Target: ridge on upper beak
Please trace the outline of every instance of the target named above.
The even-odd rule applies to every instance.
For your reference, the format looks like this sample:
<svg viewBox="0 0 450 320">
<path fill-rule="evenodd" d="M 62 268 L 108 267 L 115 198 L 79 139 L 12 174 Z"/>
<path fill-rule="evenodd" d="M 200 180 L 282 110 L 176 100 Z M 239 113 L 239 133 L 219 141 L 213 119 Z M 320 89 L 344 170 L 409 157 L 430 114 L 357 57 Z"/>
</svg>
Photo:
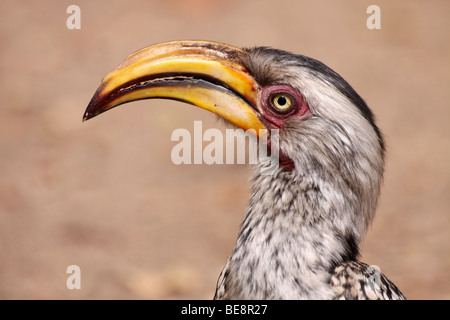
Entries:
<svg viewBox="0 0 450 320">
<path fill-rule="evenodd" d="M 99 87 L 92 98 L 83 116 L 83 121 L 90 119 L 110 109 L 125 103 L 142 99 L 159 98 L 172 99 L 182 101 L 210 111 L 245 130 L 254 129 L 257 136 L 260 129 L 265 128 L 260 120 L 258 106 L 261 91 L 259 85 L 241 62 L 241 57 L 247 53 L 241 49 L 220 43 L 205 41 L 173 41 L 150 46 L 142 49 L 132 54 L 117 68 L 104 77 Z"/>
</svg>

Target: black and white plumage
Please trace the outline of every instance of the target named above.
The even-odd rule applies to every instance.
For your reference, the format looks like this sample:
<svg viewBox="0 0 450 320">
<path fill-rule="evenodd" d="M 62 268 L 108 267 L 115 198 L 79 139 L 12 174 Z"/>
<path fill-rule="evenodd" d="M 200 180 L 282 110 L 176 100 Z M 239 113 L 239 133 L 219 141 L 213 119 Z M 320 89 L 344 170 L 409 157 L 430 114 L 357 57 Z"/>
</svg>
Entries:
<svg viewBox="0 0 450 320">
<path fill-rule="evenodd" d="M 138 99 L 159 97 L 183 100 L 214 112 L 242 128 L 279 129 L 279 141 L 270 141 L 279 152 L 280 166 L 269 175 L 260 173 L 270 164 L 261 161 L 253 170 L 252 193 L 238 236 L 236 245 L 218 280 L 215 299 L 403 299 L 404 295 L 379 270 L 358 261 L 359 244 L 374 216 L 384 169 L 384 142 L 370 109 L 349 84 L 336 73 L 319 61 L 303 56 L 268 48 L 237 49 L 226 45 L 209 42 L 182 41 L 158 45 L 140 51 L 131 56 L 117 69 L 105 78 L 86 111 L 84 119 L 88 119 L 119 104 Z M 203 97 L 198 96 L 185 98 L 180 92 L 193 86 L 210 90 L 218 95 L 224 93 L 237 101 L 221 106 L 222 98 L 214 95 L 214 106 L 205 104 Z M 234 111 L 223 113 L 229 104 L 235 104 L 246 111 L 245 116 Z M 191 62 L 193 70 L 184 65 L 180 70 L 171 68 L 181 60 Z M 128 77 L 127 68 L 138 70 L 139 76 Z M 142 94 L 128 98 L 127 94 L 140 90 Z M 153 64 L 167 68 L 156 73 Z M 168 90 L 153 95 L 155 88 Z M 230 79 L 229 70 L 239 73 Z M 211 60 L 219 62 L 219 66 L 209 64 Z M 196 63 L 203 66 L 196 71 Z M 167 58 L 172 59 L 166 67 Z"/>
</svg>

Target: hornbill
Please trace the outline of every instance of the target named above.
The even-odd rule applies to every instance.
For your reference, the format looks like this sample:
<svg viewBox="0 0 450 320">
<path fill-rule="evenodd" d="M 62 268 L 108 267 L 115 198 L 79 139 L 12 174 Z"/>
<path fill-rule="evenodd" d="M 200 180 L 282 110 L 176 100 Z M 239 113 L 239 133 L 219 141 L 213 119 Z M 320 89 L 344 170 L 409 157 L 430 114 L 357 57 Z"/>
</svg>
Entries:
<svg viewBox="0 0 450 320">
<path fill-rule="evenodd" d="M 311 58 L 267 47 L 239 48 L 221 43 L 206 41 L 174 41 L 146 47 L 132 54 L 117 68 L 105 76 L 85 111 L 83 120 L 87 120 L 118 105 L 141 99 L 164 98 L 186 102 L 213 112 L 234 125 L 245 130 L 254 129 L 257 135 L 260 129 L 278 130 L 278 140 L 271 139 L 270 133 L 265 138 L 266 146 L 275 144 L 280 165 L 269 174 L 261 174 L 268 161 L 261 161 L 254 167 L 251 197 L 238 236 L 237 243 L 218 280 L 214 299 L 405 299 L 399 289 L 375 268 L 359 261 L 359 244 L 374 216 L 383 175 L 385 146 L 382 134 L 375 123 L 373 114 L 364 101 L 342 77 L 321 62 Z"/>
</svg>

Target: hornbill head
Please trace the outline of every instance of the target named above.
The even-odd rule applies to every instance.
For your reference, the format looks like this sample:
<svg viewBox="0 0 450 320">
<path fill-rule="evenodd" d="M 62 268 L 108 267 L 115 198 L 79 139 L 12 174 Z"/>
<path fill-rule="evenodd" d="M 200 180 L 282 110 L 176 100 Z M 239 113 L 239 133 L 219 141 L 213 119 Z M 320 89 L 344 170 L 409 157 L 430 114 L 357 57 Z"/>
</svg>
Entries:
<svg viewBox="0 0 450 320">
<path fill-rule="evenodd" d="M 351 188 L 360 201 L 366 202 L 357 225 L 361 227 L 370 222 L 377 200 L 384 164 L 384 144 L 382 136 L 374 121 L 374 116 L 364 101 L 342 77 L 321 62 L 305 56 L 265 47 L 242 49 L 220 43 L 207 41 L 174 41 L 146 47 L 132 54 L 117 68 L 104 77 L 100 86 L 91 100 L 83 116 L 84 121 L 121 104 L 141 99 L 160 98 L 180 100 L 208 110 L 245 130 L 254 129 L 257 135 L 260 129 L 278 129 L 280 134 L 279 147 L 282 168 L 288 171 L 312 171 L 332 176 L 342 176 L 343 187 Z"/>
<path fill-rule="evenodd" d="M 205 41 L 174 41 L 147 47 L 132 54 L 117 68 L 106 76 L 86 109 L 83 120 L 87 120 L 107 110 L 130 101 L 153 98 L 165 98 L 183 101 L 211 111 L 244 130 L 254 129 L 256 134 L 262 129 L 278 129 L 279 137 L 276 147 L 279 151 L 280 167 L 270 176 L 255 175 L 252 196 L 234 254 L 236 264 L 228 266 L 229 271 L 245 264 L 245 250 L 239 253 L 239 249 L 251 242 L 254 247 L 274 245 L 289 246 L 293 237 L 301 239 L 308 250 L 317 251 L 315 255 L 297 252 L 296 256 L 303 255 L 305 264 L 323 265 L 329 269 L 341 262 L 355 259 L 358 254 L 358 244 L 374 214 L 383 173 L 384 161 L 384 145 L 382 136 L 374 121 L 373 114 L 364 101 L 342 77 L 319 61 L 303 56 L 265 47 L 241 49 L 220 43 Z M 268 225 L 278 226 L 278 230 L 268 229 Z M 282 216 L 286 219 L 279 223 L 277 219 Z M 257 271 L 248 276 L 257 278 Z M 274 262 L 273 269 L 280 267 Z M 285 261 L 284 268 L 291 262 Z M 231 279 L 227 285 L 233 286 Z M 242 288 L 235 292 L 245 292 Z M 269 134 L 267 141 L 272 142 Z M 261 234 L 265 234 L 263 242 Z"/>
</svg>

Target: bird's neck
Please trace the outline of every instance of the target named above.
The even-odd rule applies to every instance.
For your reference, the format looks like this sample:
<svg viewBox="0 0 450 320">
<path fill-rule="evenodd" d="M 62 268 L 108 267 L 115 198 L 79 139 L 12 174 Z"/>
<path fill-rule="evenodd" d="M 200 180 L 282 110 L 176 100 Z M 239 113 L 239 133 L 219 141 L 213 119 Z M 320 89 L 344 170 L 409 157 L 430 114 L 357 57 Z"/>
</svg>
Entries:
<svg viewBox="0 0 450 320">
<path fill-rule="evenodd" d="M 271 175 L 256 174 L 253 183 L 253 192 L 240 230 L 235 248 L 227 266 L 228 270 L 228 288 L 234 288 L 235 298 L 266 299 L 300 299 L 305 298 L 320 299 L 332 298 L 332 293 L 328 282 L 330 269 L 342 262 L 355 259 L 358 254 L 358 244 L 361 233 L 352 217 L 358 214 L 359 207 L 356 203 L 354 193 L 341 185 L 340 179 L 317 174 L 312 170 L 293 171 L 289 172 L 280 168 Z"/>
</svg>

